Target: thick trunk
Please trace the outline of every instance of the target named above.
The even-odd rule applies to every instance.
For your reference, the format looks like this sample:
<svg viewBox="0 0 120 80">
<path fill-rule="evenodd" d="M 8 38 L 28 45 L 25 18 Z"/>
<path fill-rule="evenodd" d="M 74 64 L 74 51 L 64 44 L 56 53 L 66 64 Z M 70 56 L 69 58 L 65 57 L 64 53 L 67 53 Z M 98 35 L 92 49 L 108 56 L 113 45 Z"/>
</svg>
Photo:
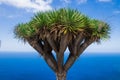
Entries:
<svg viewBox="0 0 120 80">
<path fill-rule="evenodd" d="M 56 80 L 66 80 L 66 72 L 61 72 L 63 73 L 56 73 Z"/>
</svg>

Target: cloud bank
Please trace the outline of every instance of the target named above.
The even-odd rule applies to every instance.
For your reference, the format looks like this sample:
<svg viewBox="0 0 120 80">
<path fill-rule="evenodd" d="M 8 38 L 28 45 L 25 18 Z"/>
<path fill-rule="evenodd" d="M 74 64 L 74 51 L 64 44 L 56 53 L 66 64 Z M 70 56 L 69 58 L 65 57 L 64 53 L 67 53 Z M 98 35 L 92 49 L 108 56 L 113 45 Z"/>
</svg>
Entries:
<svg viewBox="0 0 120 80">
<path fill-rule="evenodd" d="M 87 3 L 88 0 L 77 0 L 75 1 L 79 4 Z M 72 0 L 61 0 L 59 1 L 63 1 L 63 2 L 68 4 L 72 2 Z M 97 0 L 95 1 L 102 2 L 112 2 L 112 0 Z"/>
<path fill-rule="evenodd" d="M 13 6 L 18 8 L 25 9 L 28 11 L 34 11 L 32 12 L 41 11 L 51 10 L 52 8 L 50 4 L 52 3 L 52 0 L 0 0 L 0 4 L 3 4 Z"/>
<path fill-rule="evenodd" d="M 111 2 L 113 0 L 97 0 L 100 2 Z"/>
<path fill-rule="evenodd" d="M 53 0 L 52 0 L 0 0 L 0 5 L 3 4 L 12 6 L 18 8 L 24 9 L 31 12 L 32 10 L 32 12 L 43 11 L 52 10 L 51 2 L 52 4 Z M 74 0 L 79 4 L 87 3 L 88 0 Z M 61 1 L 68 4 L 73 2 L 71 1 L 73 0 L 59 0 Z M 99 2 L 112 2 L 112 0 L 96 0 Z"/>
<path fill-rule="evenodd" d="M 117 10 L 112 13 L 116 14 L 120 14 L 120 10 Z"/>
<path fill-rule="evenodd" d="M 86 3 L 88 1 L 86 0 L 77 0 L 78 4 Z"/>
</svg>

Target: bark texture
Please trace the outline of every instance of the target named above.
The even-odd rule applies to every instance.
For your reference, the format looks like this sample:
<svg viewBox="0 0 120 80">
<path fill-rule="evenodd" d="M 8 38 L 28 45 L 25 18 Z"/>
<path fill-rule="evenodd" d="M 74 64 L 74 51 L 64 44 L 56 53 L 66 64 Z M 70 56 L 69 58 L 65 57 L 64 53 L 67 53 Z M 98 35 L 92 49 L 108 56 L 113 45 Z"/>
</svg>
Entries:
<svg viewBox="0 0 120 80">
<path fill-rule="evenodd" d="M 66 80 L 66 72 L 61 72 L 63 73 L 56 73 L 56 80 Z"/>
</svg>

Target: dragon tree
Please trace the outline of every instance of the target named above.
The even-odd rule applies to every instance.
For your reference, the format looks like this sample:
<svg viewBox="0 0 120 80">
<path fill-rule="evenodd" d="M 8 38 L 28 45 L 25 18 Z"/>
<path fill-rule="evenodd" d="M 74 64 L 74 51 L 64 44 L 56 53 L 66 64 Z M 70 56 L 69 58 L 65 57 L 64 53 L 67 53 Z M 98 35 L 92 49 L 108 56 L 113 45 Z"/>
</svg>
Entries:
<svg viewBox="0 0 120 80">
<path fill-rule="evenodd" d="M 68 8 L 61 8 L 61 9 L 43 12 L 39 12 L 35 14 L 29 22 L 25 23 L 21 23 L 16 26 L 14 30 L 14 31 L 16 38 L 17 38 L 29 43 L 44 59 L 48 65 L 54 72 L 56 75 L 56 80 L 66 80 L 66 75 L 71 66 L 73 65 L 76 60 L 83 52 L 88 46 L 95 42 L 101 42 L 101 40 L 108 39 L 109 37 L 110 30 L 110 26 L 107 23 L 100 20 L 93 19 L 81 13 L 77 10 L 72 9 Z M 64 63 L 65 50 L 68 49 L 69 51 L 68 57 L 66 61 Z M 53 53 L 54 51 L 56 54 L 55 56 Z"/>
</svg>

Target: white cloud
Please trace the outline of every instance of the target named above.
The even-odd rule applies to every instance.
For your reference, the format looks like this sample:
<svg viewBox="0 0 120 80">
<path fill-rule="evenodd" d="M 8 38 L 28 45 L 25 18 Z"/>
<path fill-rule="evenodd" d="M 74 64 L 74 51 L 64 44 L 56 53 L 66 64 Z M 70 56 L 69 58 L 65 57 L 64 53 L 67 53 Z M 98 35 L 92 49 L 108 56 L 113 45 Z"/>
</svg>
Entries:
<svg viewBox="0 0 120 80">
<path fill-rule="evenodd" d="M 120 10 L 117 10 L 112 13 L 116 14 L 120 14 Z"/>
<path fill-rule="evenodd" d="M 69 3 L 71 3 L 71 0 L 59 0 L 61 1 L 68 4 Z"/>
<path fill-rule="evenodd" d="M 52 0 L 0 0 L 0 4 L 4 4 L 14 6 L 14 7 L 26 9 L 28 11 L 32 10 L 32 11 L 36 12 L 37 11 L 43 11 L 50 10 L 53 8 L 49 5 L 52 3 Z"/>
<path fill-rule="evenodd" d="M 113 0 L 97 0 L 100 2 L 111 2 Z"/>
<path fill-rule="evenodd" d="M 75 1 L 79 4 L 86 3 L 88 1 L 86 0 L 77 0 Z M 72 2 L 72 0 L 59 0 L 61 1 L 68 4 Z"/>
<path fill-rule="evenodd" d="M 77 1 L 79 4 L 86 3 L 88 1 L 86 0 L 77 0 Z"/>
<path fill-rule="evenodd" d="M 68 0 L 63 0 L 67 3 L 70 3 L 72 1 Z"/>
<path fill-rule="evenodd" d="M 21 15 L 8 15 L 7 18 L 11 18 L 9 19 L 21 17 Z"/>
</svg>

